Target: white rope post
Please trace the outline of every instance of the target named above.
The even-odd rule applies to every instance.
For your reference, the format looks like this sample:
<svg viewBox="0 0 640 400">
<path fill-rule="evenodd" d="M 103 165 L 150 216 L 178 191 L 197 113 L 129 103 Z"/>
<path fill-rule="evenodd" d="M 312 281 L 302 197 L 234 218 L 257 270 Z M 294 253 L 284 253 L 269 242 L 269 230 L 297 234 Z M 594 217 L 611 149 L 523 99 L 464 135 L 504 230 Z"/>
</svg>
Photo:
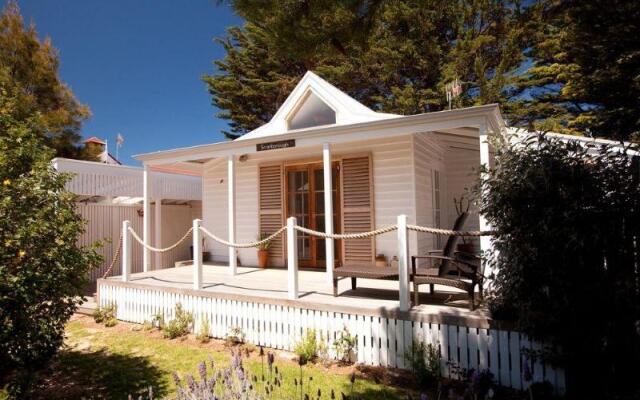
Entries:
<svg viewBox="0 0 640 400">
<path fill-rule="evenodd" d="M 156 198 L 155 201 L 154 212 L 155 230 L 154 247 L 162 248 L 162 198 Z M 154 269 L 158 270 L 162 268 L 162 265 L 161 265 L 163 257 L 162 253 L 158 252 L 155 255 L 155 262 Z"/>
<path fill-rule="evenodd" d="M 487 129 L 486 124 L 482 124 L 479 126 L 480 156 L 480 165 L 488 169 L 490 165 L 490 155 Z M 489 253 L 493 251 L 492 246 L 491 237 L 487 235 L 483 236 L 480 236 L 480 248 L 484 259 L 482 261 L 483 263 Z M 481 231 L 488 231 L 493 229 L 487 221 L 484 215 L 480 214 L 479 219 L 479 227 Z M 490 276 L 491 271 L 487 269 L 483 272 L 485 276 Z M 480 179 L 484 180 L 487 176 L 483 173 Z"/>
<path fill-rule="evenodd" d="M 399 306 L 401 311 L 408 311 L 410 307 L 410 294 L 409 290 L 410 286 L 409 271 L 409 249 L 407 223 L 407 215 L 400 215 L 397 217 L 398 235 L 397 239 L 398 248 L 399 288 Z"/>
<path fill-rule="evenodd" d="M 236 240 L 235 229 L 235 160 L 234 155 L 229 155 L 228 158 L 228 232 L 229 236 L 228 241 L 234 244 Z M 237 272 L 237 265 L 236 248 L 229 246 L 228 250 L 229 258 L 229 273 L 231 276 L 235 276 Z"/>
<path fill-rule="evenodd" d="M 150 193 L 151 189 L 150 174 L 150 170 L 148 165 L 144 165 L 143 176 L 143 239 L 145 246 L 143 249 L 143 271 L 146 272 L 150 270 L 151 256 L 151 252 L 146 246 L 151 245 L 151 220 Z"/>
<path fill-rule="evenodd" d="M 324 203 L 325 225 L 325 232 L 328 234 L 334 234 L 333 219 L 333 197 L 332 174 L 332 167 L 330 146 L 329 143 L 324 143 L 323 148 L 323 162 L 324 184 Z M 327 282 L 333 285 L 334 261 L 334 240 L 331 238 L 325 238 L 326 274 Z"/>
<path fill-rule="evenodd" d="M 202 290 L 202 244 L 200 231 L 201 219 L 193 219 L 193 229 L 192 233 L 193 245 L 193 290 Z"/>
<path fill-rule="evenodd" d="M 131 248 L 132 243 L 130 233 L 129 234 L 130 221 L 126 220 L 122 222 L 122 230 L 121 232 L 122 236 L 121 263 L 122 268 L 121 275 L 123 282 L 128 282 L 130 278 L 131 266 L 132 255 Z"/>
<path fill-rule="evenodd" d="M 293 300 L 298 299 L 298 275 L 297 240 L 295 227 L 297 222 L 295 217 L 289 217 L 287 220 L 287 257 L 288 279 L 288 299 Z"/>
</svg>

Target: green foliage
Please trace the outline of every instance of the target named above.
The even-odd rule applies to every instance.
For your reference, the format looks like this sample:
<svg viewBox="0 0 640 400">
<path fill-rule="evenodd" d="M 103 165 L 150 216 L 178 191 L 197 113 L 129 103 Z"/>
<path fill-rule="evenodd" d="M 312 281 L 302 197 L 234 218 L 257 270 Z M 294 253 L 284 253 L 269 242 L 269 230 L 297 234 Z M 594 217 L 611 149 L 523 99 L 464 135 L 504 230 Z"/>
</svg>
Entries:
<svg viewBox="0 0 640 400">
<path fill-rule="evenodd" d="M 403 114 L 411 114 L 441 110 L 446 107 L 445 84 L 459 77 L 466 92 L 454 102 L 457 107 L 503 101 L 503 91 L 512 81 L 510 71 L 519 66 L 523 58 L 523 51 L 529 44 L 530 13 L 518 1 L 502 0 L 481 2 L 424 0 L 420 1 L 369 1 L 357 0 L 300 2 L 295 0 L 254 2 L 239 0 L 230 2 L 234 9 L 246 22 L 243 27 L 229 28 L 227 38 L 218 41 L 226 51 L 225 59 L 215 61 L 217 71 L 203 78 L 208 85 L 214 106 L 221 110 L 217 117 L 229 120 L 231 129 L 224 133 L 229 137 L 236 137 L 267 122 L 307 70 L 313 70 L 350 95 L 375 110 Z"/>
<path fill-rule="evenodd" d="M 245 334 L 241 327 L 237 326 L 233 326 L 231 327 L 230 327 L 225 339 L 226 343 L 230 345 L 236 345 L 241 344 L 245 342 Z"/>
<path fill-rule="evenodd" d="M 588 154 L 589 147 L 578 143 L 564 142 L 541 135 L 524 142 L 498 146 L 495 165 L 487 173 L 487 178 L 481 186 L 481 211 L 498 232 L 494 239 L 495 251 L 487 262 L 495 272 L 491 305 L 494 317 L 509 317 L 515 319 L 516 327 L 534 339 L 548 342 L 552 347 L 550 351 L 534 355 L 567 367 L 568 387 L 588 398 L 610 395 L 614 389 L 624 393 L 635 379 L 626 365 L 638 365 L 640 354 L 631 350 L 640 348 L 636 324 L 640 317 L 639 257 L 640 219 L 640 159 L 606 146 L 592 148 L 593 154 Z"/>
<path fill-rule="evenodd" d="M 196 337 L 201 343 L 208 343 L 210 340 L 209 331 L 210 333 L 210 323 L 208 318 L 205 314 L 201 318 L 200 326 L 199 331 Z"/>
<path fill-rule="evenodd" d="M 25 120 L 36 113 L 40 113 L 43 129 L 38 134 L 46 141 L 47 145 L 55 149 L 57 156 L 91 159 L 89 154 L 84 154 L 79 145 L 80 137 L 79 130 L 83 121 L 91 115 L 88 107 L 79 103 L 68 86 L 61 81 L 58 75 L 58 55 L 49 38 L 40 42 L 34 25 L 25 26 L 20 10 L 15 2 L 10 0 L 0 15 L 0 85 L 8 95 L 15 98 L 16 106 L 12 111 L 16 120 Z"/>
<path fill-rule="evenodd" d="M 193 314 L 183 309 L 182 304 L 178 302 L 175 307 L 174 318 L 162 326 L 163 335 L 165 338 L 174 339 L 178 337 L 184 336 L 191 332 L 194 320 Z"/>
<path fill-rule="evenodd" d="M 273 241 L 268 241 L 259 245 L 258 248 L 260 250 L 268 250 L 271 248 L 272 242 Z M 270 236 L 270 234 L 266 232 L 262 232 L 260 235 L 258 240 L 260 241 L 265 239 Z"/>
<path fill-rule="evenodd" d="M 357 344 L 357 338 L 350 333 L 346 327 L 344 327 L 340 334 L 338 338 L 333 341 L 333 346 L 336 356 L 340 361 L 344 362 L 348 362 L 351 360 L 351 356 Z"/>
<path fill-rule="evenodd" d="M 96 323 L 103 323 L 107 327 L 112 327 L 117 324 L 116 309 L 116 305 L 110 305 L 105 307 L 97 307 L 93 313 L 93 317 Z"/>
<path fill-rule="evenodd" d="M 422 388 L 436 381 L 440 376 L 440 361 L 441 359 L 438 347 L 430 343 L 426 344 L 422 341 L 413 341 L 412 344 L 405 355 L 405 358 L 409 364 L 411 370 L 414 374 L 418 383 Z"/>
<path fill-rule="evenodd" d="M 531 61 L 531 66 L 518 80 L 514 86 L 518 94 L 523 94 L 519 101 L 506 105 L 511 122 L 530 126 L 534 128 L 575 134 L 589 132 L 595 135 L 621 140 L 635 139 L 640 142 L 640 82 L 637 78 L 640 74 L 640 43 L 637 39 L 640 29 L 640 9 L 635 1 L 627 0 L 587 1 L 578 0 L 542 0 L 534 7 L 538 16 L 531 21 L 539 27 L 530 31 L 534 44 L 526 53 Z"/>
<path fill-rule="evenodd" d="M 82 301 L 87 274 L 92 267 L 99 264 L 100 258 L 93 248 L 77 247 L 76 239 L 85 230 L 85 223 L 75 212 L 74 195 L 63 189 L 68 176 L 57 172 L 50 163 L 53 152 L 41 141 L 45 128 L 39 116 L 21 120 L 16 119 L 17 100 L 0 86 L 0 382 L 12 380 L 12 391 L 16 395 L 28 385 L 28 378 L 54 355 L 62 343 L 65 324 Z"/>
<path fill-rule="evenodd" d="M 312 361 L 317 357 L 319 348 L 316 337 L 316 331 L 312 329 L 306 329 L 304 333 L 298 342 L 294 346 L 294 352 L 298 357 L 300 361 L 304 363 Z"/>
</svg>

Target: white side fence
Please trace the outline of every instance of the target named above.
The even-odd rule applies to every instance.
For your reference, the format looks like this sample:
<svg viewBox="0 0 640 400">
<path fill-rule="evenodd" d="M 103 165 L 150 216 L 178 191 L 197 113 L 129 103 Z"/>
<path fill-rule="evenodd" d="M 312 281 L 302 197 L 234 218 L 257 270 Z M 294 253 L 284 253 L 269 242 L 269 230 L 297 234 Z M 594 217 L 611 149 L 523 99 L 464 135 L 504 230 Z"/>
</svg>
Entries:
<svg viewBox="0 0 640 400">
<path fill-rule="evenodd" d="M 99 306 L 115 305 L 118 319 L 136 323 L 151 321 L 154 315 L 161 314 L 166 321 L 174 318 L 175 305 L 179 303 L 195 316 L 196 322 L 194 329 L 197 333 L 204 318 L 208 319 L 210 328 L 209 335 L 215 338 L 225 339 L 232 328 L 241 328 L 247 342 L 256 345 L 291 351 L 299 337 L 308 329 L 315 329 L 318 341 L 324 341 L 331 352 L 334 339 L 339 337 L 344 327 L 358 340 L 353 360 L 367 365 L 402 368 L 409 368 L 405 357 L 414 340 L 439 347 L 441 355 L 441 371 L 444 377 L 458 378 L 458 367 L 463 369 L 488 370 L 501 385 L 518 389 L 526 388 L 529 384 L 524 378 L 522 365 L 528 360 L 525 349 L 540 350 L 540 344 L 530 341 L 526 336 L 514 331 L 421 321 L 419 316 L 412 317 L 408 312 L 405 319 L 398 316 L 369 315 L 353 312 L 341 312 L 272 299 L 244 300 L 236 296 L 170 288 L 139 288 L 130 283 L 103 280 L 99 282 Z M 559 393 L 564 393 L 565 383 L 563 371 L 537 361 L 529 362 L 534 382 L 549 381 Z"/>
</svg>

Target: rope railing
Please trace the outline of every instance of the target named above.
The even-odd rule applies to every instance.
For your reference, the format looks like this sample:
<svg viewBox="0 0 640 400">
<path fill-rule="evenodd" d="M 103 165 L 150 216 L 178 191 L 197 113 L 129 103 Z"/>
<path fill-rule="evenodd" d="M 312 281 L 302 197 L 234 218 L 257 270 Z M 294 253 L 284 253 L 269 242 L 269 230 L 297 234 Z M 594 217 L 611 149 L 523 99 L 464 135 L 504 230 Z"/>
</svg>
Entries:
<svg viewBox="0 0 640 400">
<path fill-rule="evenodd" d="M 245 243 L 236 243 L 225 240 L 218 237 L 203 227 L 199 227 L 202 232 L 213 240 L 229 247 L 238 248 L 245 248 L 258 247 L 274 239 L 279 235 L 286 230 L 286 226 L 283 226 L 275 232 L 269 236 L 261 240 L 253 242 Z"/>
<path fill-rule="evenodd" d="M 137 233 L 131 228 L 128 229 L 134 239 L 144 247 L 149 250 L 154 252 L 163 253 L 174 249 L 179 246 L 182 242 L 186 240 L 193 231 L 193 226 L 175 243 L 173 245 L 163 248 L 158 248 L 145 244 L 143 239 L 139 237 Z"/>
<path fill-rule="evenodd" d="M 119 258 L 122 246 L 123 237 L 122 233 L 121 233 L 119 238 L 117 247 L 112 259 L 112 260 L 109 266 L 103 275 L 102 279 L 106 279 L 112 270 L 116 263 Z"/>
<path fill-rule="evenodd" d="M 398 229 L 397 225 L 388 225 L 372 231 L 364 232 L 353 233 L 339 234 L 329 234 L 325 232 L 317 231 L 296 225 L 294 228 L 299 231 L 307 234 L 327 239 L 327 238 L 336 239 L 363 239 L 386 233 L 391 232 Z"/>
<path fill-rule="evenodd" d="M 494 235 L 497 231 L 457 231 L 438 228 L 425 227 L 416 225 L 407 224 L 407 229 L 420 232 L 446 236 L 468 236 L 472 237 L 487 236 Z"/>
</svg>

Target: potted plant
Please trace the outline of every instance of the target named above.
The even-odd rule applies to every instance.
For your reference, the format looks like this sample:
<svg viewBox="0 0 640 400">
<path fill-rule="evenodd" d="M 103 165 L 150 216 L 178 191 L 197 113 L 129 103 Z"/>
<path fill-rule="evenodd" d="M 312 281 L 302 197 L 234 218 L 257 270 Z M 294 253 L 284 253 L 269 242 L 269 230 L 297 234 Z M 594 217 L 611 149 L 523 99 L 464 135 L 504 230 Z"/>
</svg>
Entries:
<svg viewBox="0 0 640 400">
<path fill-rule="evenodd" d="M 266 268 L 268 264 L 269 254 L 268 250 L 271 246 L 271 240 L 263 243 L 258 246 L 258 260 L 260 268 Z M 259 235 L 259 240 L 263 240 L 269 236 L 269 234 L 264 232 Z"/>
</svg>

